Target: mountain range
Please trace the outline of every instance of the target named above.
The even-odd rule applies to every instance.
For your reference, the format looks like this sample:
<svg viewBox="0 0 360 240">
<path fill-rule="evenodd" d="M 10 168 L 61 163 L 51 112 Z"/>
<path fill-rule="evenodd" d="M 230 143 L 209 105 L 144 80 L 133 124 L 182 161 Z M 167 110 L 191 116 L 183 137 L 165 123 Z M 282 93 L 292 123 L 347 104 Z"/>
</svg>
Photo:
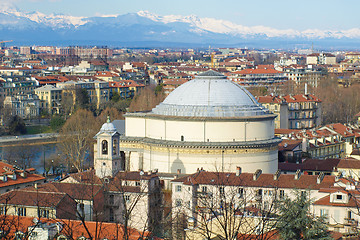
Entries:
<svg viewBox="0 0 360 240">
<path fill-rule="evenodd" d="M 113 15 L 90 17 L 77 17 L 59 14 L 51 14 L 47 15 L 39 12 L 23 12 L 15 8 L 10 7 L 0 9 L 0 39 L 7 40 L 14 40 L 15 45 L 49 44 L 54 45 L 102 45 L 135 47 L 154 46 L 185 46 L 206 47 L 210 44 L 214 46 L 230 46 L 269 47 L 286 48 L 296 46 L 309 46 L 314 43 L 320 46 L 338 48 L 357 48 L 360 42 L 360 28 L 334 31 L 311 29 L 300 31 L 289 29 L 282 30 L 263 26 L 248 27 L 223 20 L 211 18 L 200 18 L 194 15 L 186 16 L 175 15 L 159 16 L 146 11 L 121 15 Z"/>
</svg>

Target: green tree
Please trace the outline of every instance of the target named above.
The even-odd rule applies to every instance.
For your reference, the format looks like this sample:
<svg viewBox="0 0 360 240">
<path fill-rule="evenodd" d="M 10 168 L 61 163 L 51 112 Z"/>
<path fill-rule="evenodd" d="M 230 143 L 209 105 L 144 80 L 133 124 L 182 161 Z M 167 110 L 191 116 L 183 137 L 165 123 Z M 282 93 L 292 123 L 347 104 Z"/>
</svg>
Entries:
<svg viewBox="0 0 360 240">
<path fill-rule="evenodd" d="M 90 98 L 86 89 L 81 88 L 77 88 L 76 91 L 76 104 L 77 108 L 88 109 L 90 102 Z"/>
<path fill-rule="evenodd" d="M 115 103 L 118 102 L 121 98 L 119 93 L 118 92 L 114 92 L 111 98 L 111 101 Z"/>
<path fill-rule="evenodd" d="M 311 203 L 309 198 L 306 192 L 302 191 L 303 192 L 296 192 L 296 198 L 292 201 L 289 197 L 280 202 L 279 209 L 280 214 L 277 225 L 278 230 L 282 239 L 302 239 L 306 240 L 315 239 L 329 240 L 332 239 L 329 232 L 328 232 L 326 223 L 324 218 L 320 217 L 315 217 L 309 212 L 309 208 Z"/>
<path fill-rule="evenodd" d="M 64 118 L 58 115 L 54 115 L 54 117 L 53 115 L 50 121 L 50 126 L 52 130 L 57 131 L 65 124 L 65 122 Z"/>
<path fill-rule="evenodd" d="M 8 124 L 6 124 L 8 127 L 8 132 L 11 136 L 12 135 L 26 134 L 26 126 L 24 121 L 20 116 L 14 115 L 16 116 L 12 116 L 9 121 Z"/>
</svg>

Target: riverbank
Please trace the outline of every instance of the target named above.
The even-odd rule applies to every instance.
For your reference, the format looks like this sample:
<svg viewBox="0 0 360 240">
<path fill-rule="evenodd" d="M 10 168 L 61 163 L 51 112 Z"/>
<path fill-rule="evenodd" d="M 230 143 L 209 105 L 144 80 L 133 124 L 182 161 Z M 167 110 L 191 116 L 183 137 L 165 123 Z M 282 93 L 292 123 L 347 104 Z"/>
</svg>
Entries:
<svg viewBox="0 0 360 240">
<path fill-rule="evenodd" d="M 0 137 L 0 145 L 3 146 L 7 146 L 28 145 L 38 145 L 56 143 L 59 136 L 59 134 L 57 133 L 44 133 L 40 134 L 27 135 L 15 136 L 10 136 Z"/>
</svg>

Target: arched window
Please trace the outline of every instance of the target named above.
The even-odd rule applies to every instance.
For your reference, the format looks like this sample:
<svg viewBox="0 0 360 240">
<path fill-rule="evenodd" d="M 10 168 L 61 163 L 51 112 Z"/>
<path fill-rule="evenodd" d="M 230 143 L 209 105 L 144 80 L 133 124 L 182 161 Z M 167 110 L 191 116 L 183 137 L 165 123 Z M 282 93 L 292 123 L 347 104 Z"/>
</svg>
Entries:
<svg viewBox="0 0 360 240">
<path fill-rule="evenodd" d="M 184 141 L 184 136 L 182 134 L 181 138 L 181 141 Z"/>
<path fill-rule="evenodd" d="M 102 143 L 102 154 L 108 154 L 108 142 L 105 140 L 103 140 Z"/>
</svg>

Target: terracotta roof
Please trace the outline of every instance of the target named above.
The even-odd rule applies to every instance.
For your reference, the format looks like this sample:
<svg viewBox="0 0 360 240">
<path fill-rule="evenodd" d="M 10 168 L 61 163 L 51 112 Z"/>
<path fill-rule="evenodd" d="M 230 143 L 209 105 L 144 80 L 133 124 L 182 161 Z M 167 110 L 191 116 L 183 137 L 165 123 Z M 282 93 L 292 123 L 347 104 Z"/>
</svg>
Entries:
<svg viewBox="0 0 360 240">
<path fill-rule="evenodd" d="M 278 165 L 278 169 L 280 169 L 282 171 L 287 171 L 296 172 L 298 170 L 302 170 L 303 167 L 302 164 L 293 163 L 287 162 L 279 162 Z"/>
<path fill-rule="evenodd" d="M 317 176 L 313 175 L 301 175 L 298 180 L 295 179 L 293 174 L 281 174 L 277 180 L 274 180 L 274 174 L 261 174 L 256 181 L 253 178 L 254 173 L 241 173 L 240 176 L 236 176 L 235 173 L 217 172 L 212 172 L 200 171 L 190 176 L 177 179 L 173 180 L 173 182 L 182 182 L 186 185 L 200 184 L 211 185 L 239 186 L 254 187 L 273 187 L 284 188 L 307 189 L 317 189 L 329 187 L 334 185 L 335 180 L 335 176 L 330 176 L 326 175 L 323 179 L 320 184 L 317 184 Z"/>
<path fill-rule="evenodd" d="M 328 158 L 330 159 L 319 160 L 321 159 L 306 159 L 302 164 L 302 169 L 305 171 L 325 171 L 332 172 L 336 166 L 337 166 L 340 161 L 340 159 L 332 159 Z"/>
<path fill-rule="evenodd" d="M 289 103 L 296 102 L 321 102 L 321 100 L 315 96 L 310 94 L 306 95 L 287 95 L 282 97 L 285 101 Z"/>
<path fill-rule="evenodd" d="M 313 203 L 313 205 L 321 205 L 330 206 L 347 207 L 359 207 L 360 205 L 360 200 L 358 200 L 353 197 L 351 197 L 348 203 L 334 203 L 330 202 L 330 195 L 329 195 L 322 198 L 321 198 Z M 349 196 L 351 196 L 350 194 Z"/>
<path fill-rule="evenodd" d="M 102 182 L 100 178 L 96 176 L 95 172 L 96 171 L 92 169 L 92 170 L 82 172 L 78 173 L 71 174 L 65 177 L 63 180 L 69 178 L 73 178 L 76 182 L 81 183 L 98 184 L 102 184 Z"/>
<path fill-rule="evenodd" d="M 114 88 L 120 88 L 137 87 L 143 87 L 146 85 L 136 83 L 134 80 L 121 80 L 119 81 L 110 81 L 109 83 L 109 87 Z"/>
<path fill-rule="evenodd" d="M 302 140 L 281 140 L 283 141 L 279 144 L 278 145 L 278 150 L 281 151 L 290 151 L 297 147 L 298 146 L 302 143 Z"/>
<path fill-rule="evenodd" d="M 350 155 L 360 155 L 360 149 L 354 149 L 351 153 Z"/>
<path fill-rule="evenodd" d="M 99 191 L 103 190 L 103 186 L 99 184 L 79 183 L 62 183 L 54 182 L 52 183 L 42 184 L 37 187 L 38 192 L 44 192 L 65 193 L 72 197 L 73 198 L 79 200 L 93 200 L 93 199 L 99 192 Z M 27 188 L 20 190 L 23 191 L 35 191 L 37 190 L 33 187 L 29 187 L 31 188 Z"/>
<path fill-rule="evenodd" d="M 65 198 L 69 198 L 71 199 L 67 194 L 63 193 L 55 193 L 31 191 L 15 190 L 16 191 L 11 191 L 1 195 L 0 199 L 0 203 L 5 204 L 15 205 L 28 206 L 53 207 L 55 207 Z"/>
<path fill-rule="evenodd" d="M 257 96 L 255 97 L 259 103 L 280 103 L 284 102 L 278 97 L 276 96 L 272 96 L 268 95 L 266 96 Z"/>
<path fill-rule="evenodd" d="M 348 159 L 340 159 L 340 160 L 337 166 L 338 168 L 353 169 L 360 169 L 360 160 L 352 159 L 346 158 Z"/>
<path fill-rule="evenodd" d="M 25 172 L 25 177 L 22 177 L 19 173 L 24 171 L 22 170 L 18 171 L 14 169 L 12 165 L 5 163 L 0 161 L 0 175 L 9 175 L 16 174 L 16 179 L 13 179 L 9 177 L 7 177 L 7 181 L 1 181 L 0 179 L 0 188 L 6 187 L 19 184 L 37 182 L 45 179 L 46 178 L 40 175 L 27 172 Z"/>
<path fill-rule="evenodd" d="M 232 72 L 235 74 L 279 74 L 283 72 L 279 71 L 278 71 L 274 69 L 269 69 L 263 68 L 265 69 L 246 69 L 239 71 Z"/>
<path fill-rule="evenodd" d="M 300 132 L 302 130 L 292 129 L 275 129 L 275 135 L 285 134 L 296 133 Z"/>
<path fill-rule="evenodd" d="M 54 219 L 50 219 L 40 218 L 39 220 L 43 223 L 49 224 L 59 223 L 63 226 L 62 230 L 60 234 L 64 235 L 73 239 L 77 239 L 83 236 L 89 238 L 87 230 L 91 233 L 93 239 L 95 235 L 97 239 L 116 239 L 121 240 L 126 239 L 122 236 L 124 236 L 124 226 L 117 223 L 94 222 L 85 221 L 85 225 L 81 220 Z M 26 232 L 30 226 L 34 226 L 33 217 L 9 216 L 0 215 L 1 222 L 9 222 L 10 232 L 10 237 L 14 236 L 17 231 Z M 128 240 L 137 240 L 142 237 L 146 237 L 152 234 L 148 232 L 142 232 L 135 229 L 129 227 L 128 230 L 129 236 Z M 155 240 L 159 240 L 161 238 L 153 237 L 151 238 Z"/>
</svg>

